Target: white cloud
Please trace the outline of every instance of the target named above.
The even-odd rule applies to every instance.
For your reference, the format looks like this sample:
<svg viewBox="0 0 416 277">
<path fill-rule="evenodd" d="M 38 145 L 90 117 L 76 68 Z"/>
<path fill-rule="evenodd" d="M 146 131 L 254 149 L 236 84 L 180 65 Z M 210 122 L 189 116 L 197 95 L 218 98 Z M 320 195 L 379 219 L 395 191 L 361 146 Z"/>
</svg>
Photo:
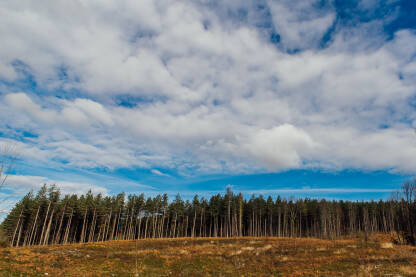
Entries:
<svg viewBox="0 0 416 277">
<path fill-rule="evenodd" d="M 336 168 L 364 168 L 372 170 L 385 169 L 399 170 L 405 172 L 414 172 L 415 169 L 413 165 L 416 161 L 416 136 L 413 130 L 408 128 L 387 129 L 377 130 L 359 131 L 352 128 L 321 128 L 314 130 L 314 136 L 322 138 L 322 141 L 326 146 L 320 154 L 322 158 L 319 160 L 330 162 Z"/>
<path fill-rule="evenodd" d="M 37 119 L 48 123 L 54 120 L 56 117 L 55 113 L 52 111 L 44 109 L 37 104 L 32 101 L 25 93 L 20 92 L 20 93 L 7 94 L 5 97 L 6 102 L 14 108 L 21 110 L 27 113 Z"/>
<path fill-rule="evenodd" d="M 388 42 L 380 32 L 383 21 L 377 20 L 356 26 L 336 26 L 327 47 L 319 48 L 322 37 L 335 22 L 335 9 L 330 5 L 318 10 L 316 2 L 266 1 L 271 18 L 267 19 L 266 12 L 256 10 L 257 3 L 250 1 L 233 1 L 220 6 L 207 1 L 92 1 L 41 1 L 35 5 L 30 1 L 3 1 L 0 5 L 0 36 L 4 38 L 0 48 L 0 80 L 20 82 L 29 74 L 36 83 L 36 90 L 27 87 L 22 93 L 11 87 L 0 91 L 1 131 L 24 130 L 37 135 L 17 143 L 25 158 L 83 168 L 103 167 L 113 169 L 122 167 L 163 168 L 176 169 L 183 174 L 191 172 L 229 172 L 270 171 L 311 166 L 343 168 L 388 169 L 416 172 L 416 163 L 405 162 L 412 160 L 414 148 L 411 130 L 416 114 L 410 103 L 416 92 L 415 33 L 406 29 L 398 32 Z M 270 24 L 281 37 L 280 44 L 270 44 L 265 29 L 255 27 L 260 19 Z M 361 9 L 369 8 L 375 1 L 361 1 Z M 241 8 L 250 8 L 246 15 L 237 16 Z M 121 99 L 132 102 L 120 107 Z M 287 53 L 294 49 L 303 50 L 298 53 Z"/>
<path fill-rule="evenodd" d="M 11 65 L 7 64 L 7 62 L 0 62 L 0 74 L 4 80 L 5 79 L 7 81 L 12 81 L 16 79 L 17 77 L 17 75 L 14 69 Z"/>
<path fill-rule="evenodd" d="M 285 125 L 278 126 L 268 130 L 261 130 L 251 139 L 250 143 L 246 146 L 253 156 L 257 158 L 261 161 L 271 170 L 276 170 L 290 168 L 295 168 L 301 165 L 303 159 L 312 150 L 318 146 L 306 132 L 288 124 L 283 124 Z"/>
<path fill-rule="evenodd" d="M 66 107 L 62 110 L 62 114 L 64 118 L 70 122 L 72 122 L 76 125 L 82 124 L 83 122 L 87 122 L 92 119 L 99 123 L 107 125 L 111 127 L 113 125 L 113 121 L 110 114 L 108 112 L 101 104 L 88 99 L 81 99 L 77 98 L 74 102 L 66 102 Z"/>
<path fill-rule="evenodd" d="M 152 169 L 151 172 L 156 175 L 161 176 L 166 176 L 164 177 L 169 176 L 171 176 L 167 174 L 162 172 L 161 171 L 156 169 Z"/>
</svg>

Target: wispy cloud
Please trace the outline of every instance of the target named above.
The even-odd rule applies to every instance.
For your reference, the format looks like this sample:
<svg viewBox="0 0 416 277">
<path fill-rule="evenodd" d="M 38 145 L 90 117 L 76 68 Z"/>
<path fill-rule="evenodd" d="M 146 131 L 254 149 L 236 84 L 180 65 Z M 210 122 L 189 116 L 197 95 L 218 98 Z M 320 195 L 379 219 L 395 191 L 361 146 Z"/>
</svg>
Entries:
<svg viewBox="0 0 416 277">
<path fill-rule="evenodd" d="M 159 170 L 155 169 L 152 169 L 151 172 L 156 175 L 160 176 L 164 176 L 167 177 L 171 175 L 164 173 Z"/>
<path fill-rule="evenodd" d="M 358 193 L 388 193 L 396 191 L 395 189 L 367 189 L 347 188 L 303 188 L 299 189 L 286 189 L 256 190 L 243 190 L 242 193 L 249 194 L 262 194 L 266 195 L 283 193 L 281 194 L 291 194 L 295 195 L 305 193 L 314 194 L 314 193 L 318 194 L 323 193 L 339 194 Z"/>
</svg>

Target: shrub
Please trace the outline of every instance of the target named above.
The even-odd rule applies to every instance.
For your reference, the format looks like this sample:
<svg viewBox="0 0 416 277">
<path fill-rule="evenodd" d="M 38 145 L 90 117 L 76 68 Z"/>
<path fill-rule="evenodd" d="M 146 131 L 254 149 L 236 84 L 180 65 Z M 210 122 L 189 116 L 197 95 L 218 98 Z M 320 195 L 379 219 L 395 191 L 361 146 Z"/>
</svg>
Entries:
<svg viewBox="0 0 416 277">
<path fill-rule="evenodd" d="M 4 231 L 0 229 L 0 249 L 1 247 L 5 247 L 9 246 L 9 241 L 7 236 L 4 232 Z"/>
</svg>

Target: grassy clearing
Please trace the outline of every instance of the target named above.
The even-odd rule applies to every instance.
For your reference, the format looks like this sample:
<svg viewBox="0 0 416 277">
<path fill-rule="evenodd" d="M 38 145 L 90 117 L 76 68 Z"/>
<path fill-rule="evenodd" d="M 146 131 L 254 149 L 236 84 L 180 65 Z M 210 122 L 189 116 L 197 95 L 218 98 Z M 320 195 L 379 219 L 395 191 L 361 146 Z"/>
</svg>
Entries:
<svg viewBox="0 0 416 277">
<path fill-rule="evenodd" d="M 315 239 L 263 238 L 214 239 L 210 238 L 186 239 L 153 239 L 134 241 L 114 241 L 110 242 L 25 248 L 0 248 L 0 276 L 193 276 L 357 276 L 416 276 L 416 248 L 386 244 L 389 240 L 388 236 L 373 236 L 367 243 L 354 239 L 331 241 Z"/>
</svg>

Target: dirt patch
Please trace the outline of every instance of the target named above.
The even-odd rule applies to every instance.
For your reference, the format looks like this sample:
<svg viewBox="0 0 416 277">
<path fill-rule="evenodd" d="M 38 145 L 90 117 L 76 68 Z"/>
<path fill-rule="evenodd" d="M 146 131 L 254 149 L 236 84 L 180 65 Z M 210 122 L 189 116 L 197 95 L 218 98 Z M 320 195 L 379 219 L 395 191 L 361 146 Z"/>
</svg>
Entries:
<svg viewBox="0 0 416 277">
<path fill-rule="evenodd" d="M 384 242 L 380 244 L 380 248 L 385 249 L 390 249 L 394 247 L 393 243 L 389 242 Z"/>
<path fill-rule="evenodd" d="M 179 254 L 186 255 L 190 254 L 189 253 L 189 251 L 184 249 L 180 249 L 182 250 L 179 250 Z"/>
</svg>

